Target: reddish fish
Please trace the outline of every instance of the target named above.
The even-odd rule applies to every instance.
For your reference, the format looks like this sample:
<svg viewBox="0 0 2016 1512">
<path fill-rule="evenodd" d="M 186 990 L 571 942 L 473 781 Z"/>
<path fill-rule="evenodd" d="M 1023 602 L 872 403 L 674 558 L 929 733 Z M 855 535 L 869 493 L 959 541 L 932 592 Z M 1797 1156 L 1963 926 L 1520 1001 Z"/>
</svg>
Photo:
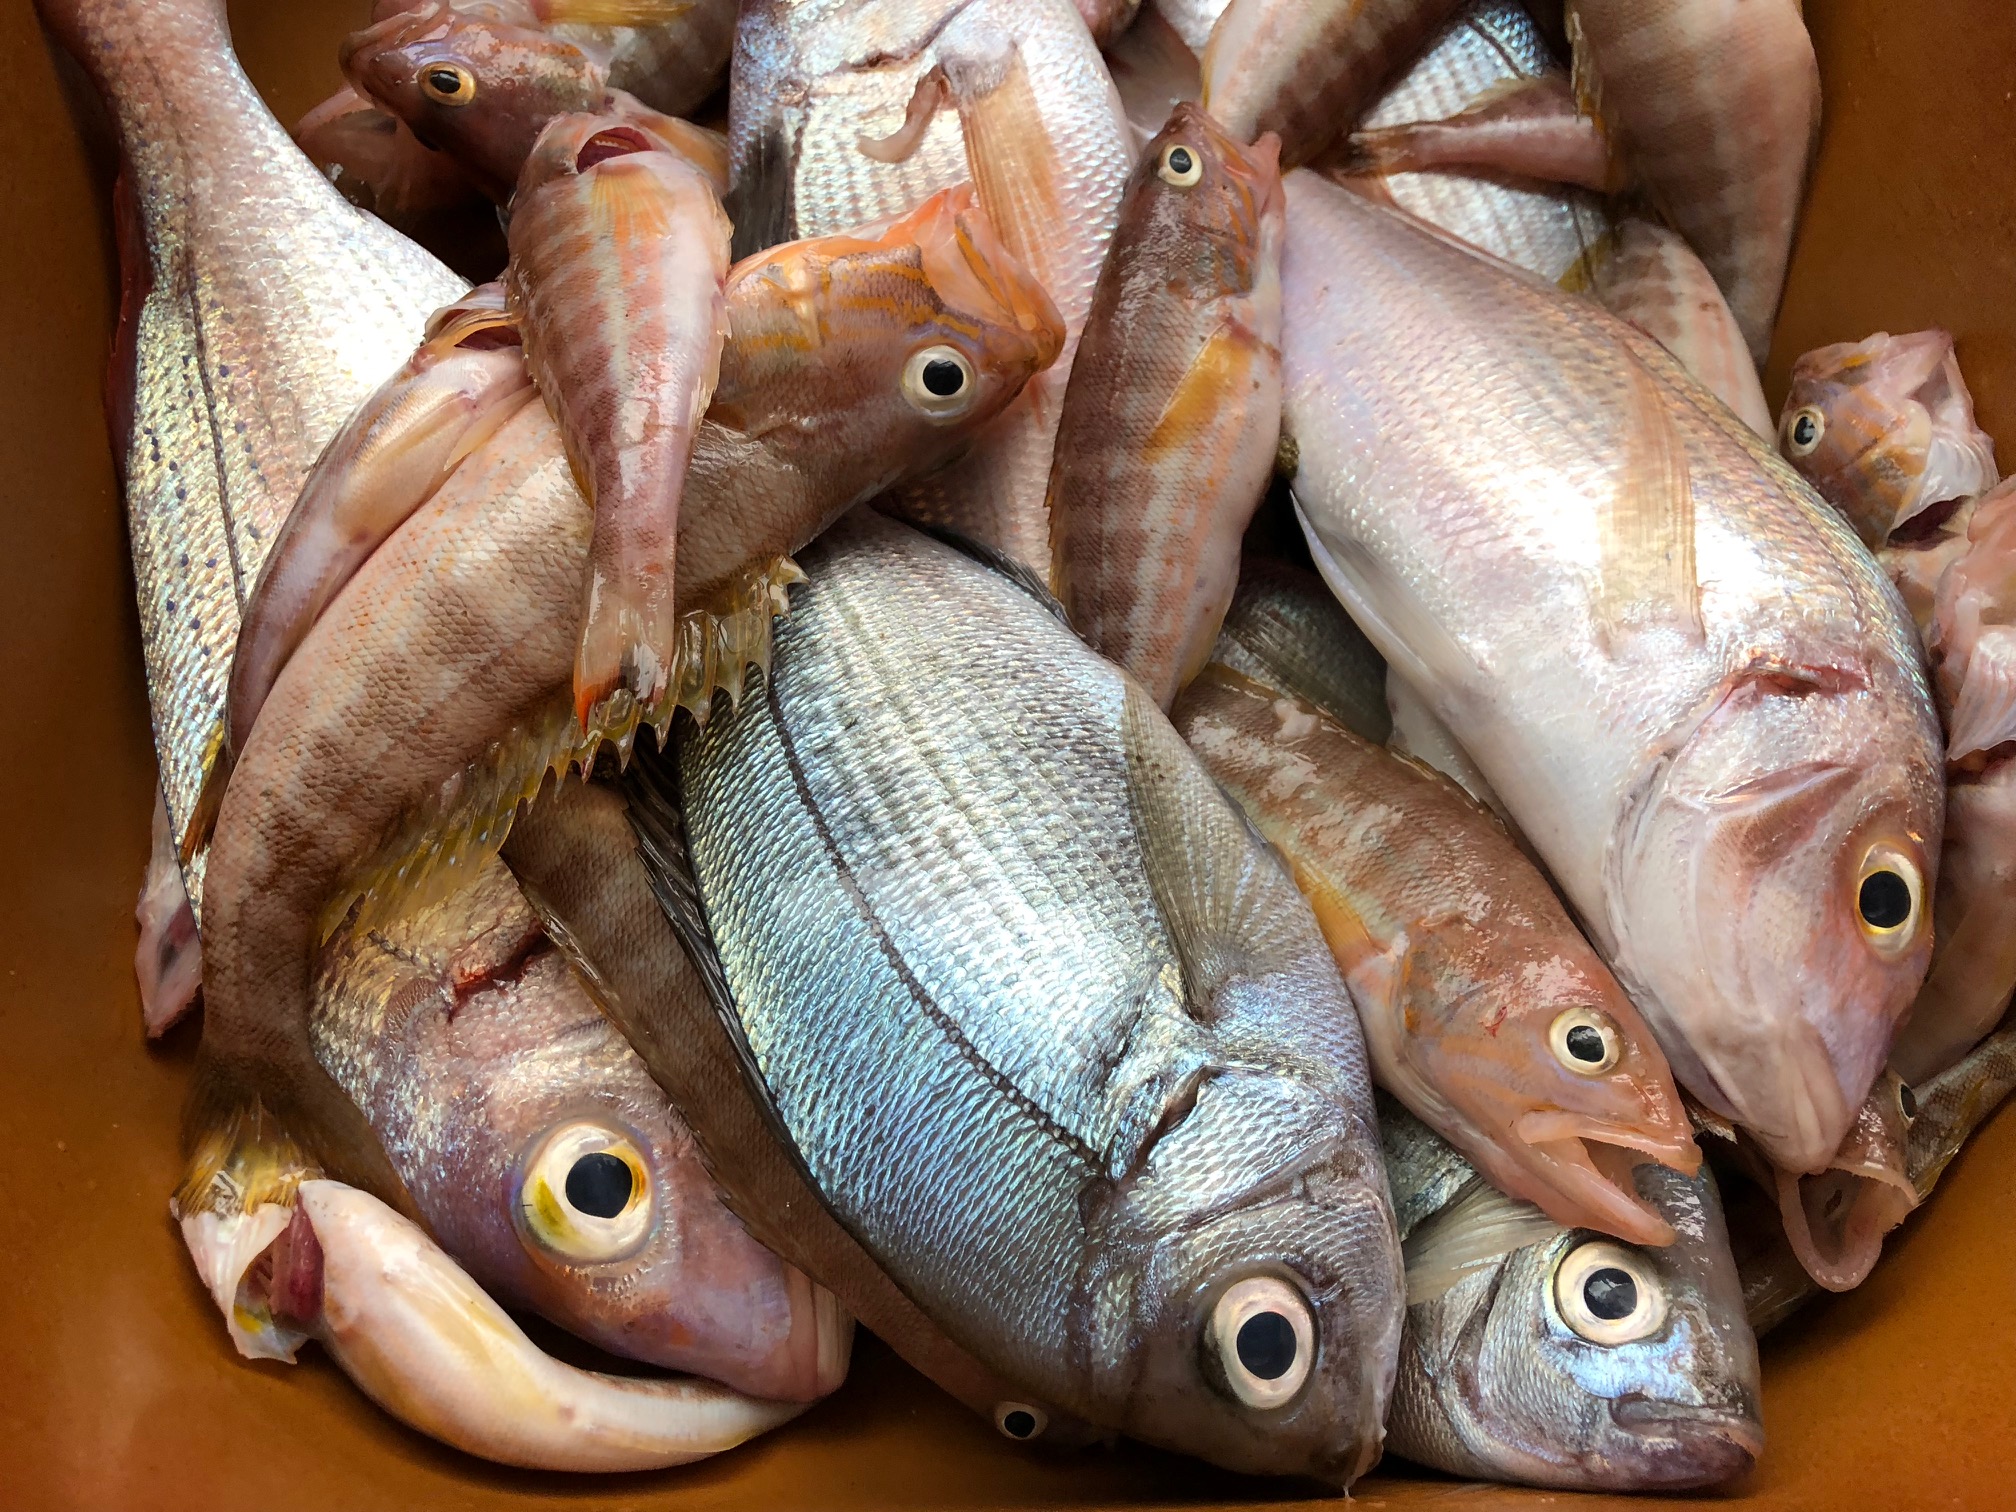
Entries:
<svg viewBox="0 0 2016 1512">
<path fill-rule="evenodd" d="M 1195 105 L 1181 104 L 1151 144 L 1129 185 L 1113 247 L 1099 281 L 1065 398 L 1049 486 L 1053 583 L 1075 626 L 1091 645 L 1138 676 L 1165 710 L 1208 657 L 1238 581 L 1241 539 L 1272 474 L 1278 440 L 1281 390 L 1279 258 L 1285 211 L 1272 136 L 1244 149 Z"/>
<path fill-rule="evenodd" d="M 534 380 L 562 430 L 571 464 L 595 513 L 585 612 L 574 670 L 574 712 L 586 729 L 592 709 L 619 686 L 627 687 L 662 728 L 671 711 L 662 705 L 676 658 L 675 560 L 679 505 L 699 423 L 713 395 L 728 327 L 725 292 L 731 231 L 713 183 L 689 161 L 612 116 L 572 115 L 553 121 L 529 158 L 513 203 L 506 285 Z"/>
<path fill-rule="evenodd" d="M 1357 1001 L 1376 1080 L 1457 1147 L 1505 1193 L 1531 1201 L 1562 1225 L 1596 1228 L 1645 1245 L 1671 1243 L 1673 1230 L 1638 1194 L 1629 1172 L 1645 1156 L 1692 1174 L 1699 1160 L 1676 1086 L 1647 1024 L 1568 917 L 1545 878 L 1480 806 L 1438 776 L 1357 737 L 1299 698 L 1213 665 L 1200 675 L 1174 711 L 1179 732 L 1285 858 L 1310 903 Z"/>
</svg>

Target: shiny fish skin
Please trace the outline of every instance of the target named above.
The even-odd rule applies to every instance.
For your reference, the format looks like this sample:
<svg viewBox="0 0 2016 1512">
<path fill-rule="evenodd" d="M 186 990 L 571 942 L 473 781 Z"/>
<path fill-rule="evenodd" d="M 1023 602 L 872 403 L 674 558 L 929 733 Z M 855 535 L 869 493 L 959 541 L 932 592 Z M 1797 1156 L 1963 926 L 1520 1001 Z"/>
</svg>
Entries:
<svg viewBox="0 0 2016 1512">
<path fill-rule="evenodd" d="M 311 160 L 349 202 L 426 247 L 440 246 L 490 269 L 502 263 L 502 233 L 488 199 L 446 154 L 425 147 L 402 121 L 346 85 L 295 123 L 291 134 Z"/>
<path fill-rule="evenodd" d="M 577 753 L 565 691 L 577 634 L 590 520 L 544 406 L 525 405 L 358 572 L 278 678 L 226 792 L 215 839 L 220 906 L 206 923 L 206 1042 L 215 1073 L 196 1125 L 222 1125 L 255 1096 L 337 1176 L 395 1202 L 402 1189 L 366 1120 L 314 1061 L 307 1041 L 310 963 L 315 945 L 359 893 L 386 912 L 451 891 L 506 835 L 517 804 Z M 900 387 L 909 354 L 933 341 L 957 347 L 977 377 L 966 424 L 978 424 L 1005 405 L 1058 340 L 1054 325 L 1029 333 L 1026 283 L 949 195 L 872 241 L 843 237 L 781 248 L 741 268 L 730 292 L 731 325 L 714 415 L 702 424 L 682 524 L 680 596 L 706 636 L 738 626 L 714 675 L 731 688 L 766 645 L 777 563 L 843 510 L 957 446 L 963 427 L 921 414 Z"/>
<path fill-rule="evenodd" d="M 1859 343 L 1836 344 L 1805 353 L 1794 362 L 1776 434 L 1781 453 L 1844 517 L 1872 550 L 1881 548 L 1896 530 L 1945 501 L 1972 498 L 1993 486 L 1998 478 L 1993 441 L 1975 425 L 1972 400 L 1959 368 L 1951 335 L 1941 329 L 1892 336 L 1881 331 Z"/>
<path fill-rule="evenodd" d="M 1819 1170 L 1841 1142 L 1925 970 L 1942 802 L 1938 731 L 1909 628 L 1872 562 L 1831 512 L 1648 339 L 1589 304 L 1480 263 L 1306 173 L 1288 178 L 1284 429 L 1300 448 L 1294 493 L 1319 568 L 1379 648 L 1470 752 L 1655 1030 L 1682 1086 L 1752 1131 L 1788 1170 Z M 1912 903 L 1895 929 L 1865 934 L 1858 901 L 1864 863 L 1902 878 Z"/>
<path fill-rule="evenodd" d="M 1416 57 L 1456 10 L 1460 0 L 1232 0 L 1219 18 L 1202 53 L 1202 104 L 1234 136 L 1249 140 L 1269 130 L 1281 137 L 1283 167 L 1309 163 L 1352 127 L 1379 93 Z"/>
<path fill-rule="evenodd" d="M 1650 1164 L 1639 1168 L 1640 1193 L 1667 1217 L 1679 1238 L 1665 1249 L 1625 1249 L 1642 1285 L 1657 1288 L 1667 1310 L 1664 1324 L 1638 1340 L 1615 1345 L 1590 1341 L 1571 1330 L 1553 1293 L 1560 1268 L 1599 1236 L 1571 1230 L 1502 1255 L 1433 1299 L 1410 1306 L 1388 1436 L 1393 1452 L 1458 1476 L 1573 1490 L 1676 1490 L 1720 1484 L 1750 1469 L 1762 1445 L 1757 1353 L 1713 1178 L 1705 1170 L 1692 1179 Z M 1410 1239 L 1463 1192 L 1461 1159 L 1410 1115 L 1382 1099 L 1379 1116 L 1398 1208 Z M 1418 1183 L 1431 1172 L 1440 1183 Z"/>
<path fill-rule="evenodd" d="M 1211 31 L 1229 4 L 1229 0 L 1146 0 L 1146 8 L 1154 10 L 1167 22 L 1193 53 L 1201 54 L 1208 43 Z"/>
<path fill-rule="evenodd" d="M 489 1295 L 530 1310 L 606 1350 L 774 1400 L 810 1401 L 837 1386 L 846 1353 L 832 1360 L 837 1305 L 755 1241 L 726 1209 L 678 1113 L 548 940 L 508 872 L 494 859 L 455 897 L 377 931 L 339 931 L 319 958 L 313 1042 L 317 1058 L 370 1119 L 432 1235 Z M 632 1169 L 633 1197 L 613 1220 L 580 1213 L 563 1196 L 575 1149 L 610 1151 Z"/>
<path fill-rule="evenodd" d="M 725 289 L 731 228 L 703 171 L 611 115 L 557 117 L 538 139 L 513 198 L 505 289 L 520 322 L 527 367 L 562 432 L 571 466 L 596 515 L 574 678 L 575 713 L 586 729 L 593 709 L 619 686 L 626 687 L 657 722 L 676 659 L 675 556 L 679 507 L 697 428 L 712 398 L 728 329 Z"/>
<path fill-rule="evenodd" d="M 1820 119 L 1820 80 L 1799 0 L 1697 0 L 1681 6 L 1666 0 L 1570 0 L 1567 11 L 1578 89 L 1593 105 L 1665 220 L 1688 241 L 1720 285 L 1757 365 L 1767 354 Z"/>
<path fill-rule="evenodd" d="M 694 874 L 752 1067 L 830 1207 L 922 1307 L 985 1361 L 1088 1420 L 1237 1469 L 1350 1482 L 1375 1458 L 1400 1302 L 1397 1247 L 1374 1143 L 1362 1045 L 1346 993 L 1291 881 L 1202 772 L 1140 687 L 1081 645 L 1026 588 L 890 521 L 859 513 L 816 545 L 761 700 L 680 746 L 678 766 Z M 1231 1283 L 1258 1274 L 1314 1297 L 1312 1376 L 1287 1406 L 1248 1410 L 1208 1377 L 1207 1322 Z"/>
<path fill-rule="evenodd" d="M 193 1008 L 201 987 L 201 945 L 163 795 L 157 790 L 152 822 L 151 853 L 135 913 L 140 932 L 135 949 L 135 973 L 140 995 L 143 1023 L 149 1040 L 157 1039 Z"/>
<path fill-rule="evenodd" d="M 160 777 L 199 918 L 203 897 L 202 860 L 187 861 L 206 775 L 218 741 L 242 602 L 315 457 L 360 400 L 413 350 L 429 311 L 459 295 L 465 284 L 402 237 L 345 203 L 273 119 L 232 55 L 221 0 L 42 0 L 41 15 L 92 76 L 114 119 L 136 219 L 120 250 L 125 286 L 115 364 L 114 450 L 123 478 Z"/>
<path fill-rule="evenodd" d="M 1604 1230 L 1643 1245 L 1672 1243 L 1672 1229 L 1630 1186 L 1629 1166 L 1648 1156 L 1692 1173 L 1699 1161 L 1678 1092 L 1649 1028 L 1570 921 L 1542 874 L 1522 856 L 1488 813 L 1451 784 L 1343 729 L 1310 704 L 1214 665 L 1194 682 L 1174 710 L 1177 730 L 1285 860 L 1310 903 L 1357 1005 L 1376 1081 L 1465 1153 L 1502 1192 L 1536 1204 L 1558 1223 Z M 1607 1038 L 1600 1075 L 1556 1047 L 1556 1022 L 1565 1014 Z"/>
<path fill-rule="evenodd" d="M 1241 538 L 1273 475 L 1280 417 L 1280 253 L 1284 207 L 1270 139 L 1250 151 L 1228 137 L 1196 106 L 1178 105 L 1134 172 L 1066 392 L 1049 485 L 1052 582 L 1074 626 L 1091 645 L 1141 679 L 1164 710 L 1209 654 L 1238 580 Z M 1171 181 L 1170 153 L 1193 166 L 1196 183 Z"/>
<path fill-rule="evenodd" d="M 1596 258 L 1590 290 L 1605 307 L 1661 343 L 1708 391 L 1723 401 L 1739 419 L 1768 440 L 1777 434 L 1756 369 L 1731 311 L 1704 264 L 1677 234 L 1645 218 L 1629 217 L 1618 226 L 1614 243 Z"/>
<path fill-rule="evenodd" d="M 1349 187 L 1387 201 L 1483 250 L 1556 283 L 1580 271 L 1610 229 L 1610 214 L 1602 198 L 1586 190 L 1451 169 L 1340 178 Z M 1518 0 L 1476 0 L 1456 15 L 1421 56 L 1365 113 L 1362 124 L 1369 129 L 1454 116 L 1490 92 L 1521 78 L 1538 78 L 1555 64 L 1544 38 Z"/>
<path fill-rule="evenodd" d="M 1393 728 L 1386 704 L 1384 661 L 1315 574 L 1289 564 L 1249 555 L 1241 567 L 1238 587 L 1210 659 L 1253 680 L 1279 688 L 1313 704 L 1350 731 L 1375 744 L 1385 744 Z"/>
</svg>

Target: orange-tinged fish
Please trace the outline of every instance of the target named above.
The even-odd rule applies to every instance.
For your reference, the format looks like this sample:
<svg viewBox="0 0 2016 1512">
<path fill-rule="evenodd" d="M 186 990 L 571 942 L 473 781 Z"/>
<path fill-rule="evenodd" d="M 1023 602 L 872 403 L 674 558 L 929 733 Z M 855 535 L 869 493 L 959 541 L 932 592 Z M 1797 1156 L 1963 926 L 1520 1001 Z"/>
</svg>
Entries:
<svg viewBox="0 0 2016 1512">
<path fill-rule="evenodd" d="M 1998 481 L 1993 442 L 1974 423 L 1972 399 L 1961 374 L 1950 333 L 1934 329 L 1893 337 L 1881 331 L 1863 341 L 1829 346 L 1803 354 L 1793 365 L 1789 390 L 1777 430 L 1779 447 L 1789 461 L 1846 518 L 1873 550 L 1901 527 L 1945 502 L 1977 496 Z"/>
<path fill-rule="evenodd" d="M 1280 419 L 1280 251 L 1285 211 L 1272 137 L 1243 148 L 1194 104 L 1178 105 L 1133 174 L 1066 391 L 1049 486 L 1053 584 L 1074 626 L 1091 645 L 1141 678 L 1164 710 L 1207 659 L 1238 582 L 1241 538 L 1272 477 Z"/>
<path fill-rule="evenodd" d="M 514 196 L 505 284 L 513 312 L 520 318 L 527 364 L 565 439 L 569 459 L 596 516 L 574 686 L 575 710 L 585 730 L 595 706 L 623 685 L 662 727 L 671 711 L 663 705 L 676 657 L 675 550 L 680 500 L 697 429 L 715 388 L 727 323 L 725 291 L 731 230 L 712 182 L 690 162 L 614 116 L 574 115 L 557 118 L 539 138 Z"/>
<path fill-rule="evenodd" d="M 1307 702 L 1214 665 L 1202 673 L 1174 710 L 1177 727 L 1211 772 L 1283 854 L 1312 906 L 1358 1004 L 1376 1080 L 1458 1148 L 1505 1193 L 1531 1201 L 1563 1225 L 1597 1228 L 1641 1244 L 1669 1244 L 1673 1230 L 1635 1191 L 1630 1168 L 1647 1156 L 1691 1174 L 1699 1162 L 1677 1088 L 1647 1024 L 1571 921 L 1544 878 L 1483 809 L 1445 780 L 1353 735 Z"/>
</svg>

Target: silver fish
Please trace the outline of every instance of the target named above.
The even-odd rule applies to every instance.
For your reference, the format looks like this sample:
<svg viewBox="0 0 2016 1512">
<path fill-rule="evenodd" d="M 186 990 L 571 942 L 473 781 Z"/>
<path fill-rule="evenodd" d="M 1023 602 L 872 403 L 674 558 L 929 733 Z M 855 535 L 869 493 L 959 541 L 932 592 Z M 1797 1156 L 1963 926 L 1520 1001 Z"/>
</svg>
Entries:
<svg viewBox="0 0 2016 1512">
<path fill-rule="evenodd" d="M 1285 428 L 1299 448 L 1294 495 L 1319 568 L 1368 635 L 1476 761 L 1653 1025 L 1682 1085 L 1753 1132 L 1786 1170 L 1820 1170 L 1838 1147 L 1925 972 L 1943 793 L 1939 732 L 1909 624 L 1873 562 L 1830 509 L 1649 339 L 1588 303 L 1476 259 L 1306 172 L 1289 177 Z"/>
<path fill-rule="evenodd" d="M 1394 1452 L 1453 1474 L 1574 1490 L 1675 1490 L 1719 1484 L 1750 1469 L 1761 1447 L 1758 1358 L 1714 1180 L 1705 1169 L 1693 1179 L 1661 1166 L 1638 1167 L 1638 1189 L 1675 1228 L 1676 1242 L 1658 1250 L 1620 1244 L 1588 1231 L 1555 1228 L 1531 1208 L 1496 1194 L 1449 1147 L 1396 1103 L 1381 1097 L 1379 1118 L 1408 1258 L 1409 1310 L 1388 1434 Z"/>
<path fill-rule="evenodd" d="M 1386 667 L 1382 659 L 1315 574 L 1291 565 L 1249 555 L 1242 564 L 1238 586 L 1211 659 L 1255 681 L 1279 686 L 1317 706 L 1364 739 L 1384 745 L 1393 729 L 1384 693 Z"/>
<path fill-rule="evenodd" d="M 679 747 L 689 850 L 728 1012 L 741 1027 L 747 1067 L 829 1207 L 948 1334 L 1017 1382 L 1087 1420 L 1239 1470 L 1351 1481 L 1376 1457 L 1401 1304 L 1397 1242 L 1376 1157 L 1363 1043 L 1342 982 L 1291 879 L 1202 770 L 1141 687 L 1077 641 L 1033 591 L 893 522 L 858 512 L 818 544 L 760 700 Z"/>
</svg>

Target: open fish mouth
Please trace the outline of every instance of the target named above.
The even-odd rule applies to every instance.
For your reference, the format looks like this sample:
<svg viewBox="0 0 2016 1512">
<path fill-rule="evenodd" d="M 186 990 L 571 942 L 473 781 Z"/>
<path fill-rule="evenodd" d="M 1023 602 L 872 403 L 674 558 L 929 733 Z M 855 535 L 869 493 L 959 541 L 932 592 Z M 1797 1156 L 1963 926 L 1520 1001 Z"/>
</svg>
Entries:
<svg viewBox="0 0 2016 1512">
<path fill-rule="evenodd" d="M 1818 1285 L 1835 1292 L 1853 1289 L 1866 1278 L 1880 1255 L 1885 1236 L 1915 1208 L 1920 1196 L 1902 1171 L 1868 1167 L 1834 1168 L 1813 1175 L 1776 1171 L 1777 1197 L 1786 1236 L 1803 1268 Z"/>
<path fill-rule="evenodd" d="M 1514 1127 L 1532 1165 L 1554 1186 L 1603 1220 L 1596 1226 L 1636 1244 L 1660 1247 L 1673 1243 L 1676 1233 L 1655 1206 L 1637 1194 L 1634 1172 L 1637 1166 L 1651 1160 L 1691 1177 L 1699 1170 L 1701 1156 L 1692 1139 L 1685 1131 L 1670 1135 L 1647 1133 L 1576 1115 L 1553 1112 L 1532 1112 L 1521 1117 Z"/>
</svg>

